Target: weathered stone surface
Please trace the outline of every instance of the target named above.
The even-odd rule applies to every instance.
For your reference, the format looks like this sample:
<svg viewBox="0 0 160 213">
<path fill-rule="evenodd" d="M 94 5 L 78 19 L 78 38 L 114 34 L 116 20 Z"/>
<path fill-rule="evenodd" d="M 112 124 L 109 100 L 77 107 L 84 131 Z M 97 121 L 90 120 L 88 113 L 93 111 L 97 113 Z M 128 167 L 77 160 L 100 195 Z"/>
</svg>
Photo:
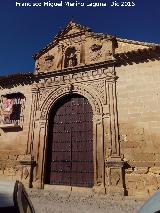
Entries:
<svg viewBox="0 0 160 213">
<path fill-rule="evenodd" d="M 9 160 L 13 161 L 12 160 L 14 161 L 18 159 L 16 158 L 19 156 L 15 155 L 9 155 Z"/>
<path fill-rule="evenodd" d="M 149 170 L 149 172 L 155 174 L 159 174 L 160 176 L 160 167 L 151 167 Z"/>
<path fill-rule="evenodd" d="M 149 170 L 149 168 L 147 167 L 137 167 L 139 168 L 134 168 L 134 172 L 132 173 L 137 174 L 147 174 Z"/>
<path fill-rule="evenodd" d="M 1 83 L 0 92 L 1 98 L 5 95 L 12 95 L 18 92 L 22 94 L 24 98 L 20 103 L 19 128 L 4 128 L 4 126 L 0 128 L 0 179 L 19 179 L 28 184 L 33 172 L 34 186 L 43 187 L 45 171 L 48 142 L 47 139 L 50 110 L 63 96 L 73 94 L 78 94 L 87 98 L 92 107 L 93 113 L 93 137 L 94 145 L 93 149 L 94 163 L 94 187 L 99 191 L 104 191 L 108 193 L 118 193 L 120 194 L 126 190 L 128 195 L 143 196 L 147 196 L 153 193 L 159 187 L 160 181 L 160 81 L 160 63 L 159 59 L 160 55 L 158 47 L 153 48 L 153 45 L 146 44 L 117 39 L 117 42 L 114 37 L 91 33 L 88 29 L 71 22 L 65 29 L 58 39 L 38 53 L 35 57 L 35 73 L 31 76 L 27 74 L 28 78 L 32 77 L 28 82 L 23 76 L 15 77 L 8 77 Z M 31 155 L 36 162 L 36 169 L 31 168 Z M 68 56 L 68 50 L 75 50 Z M 113 160 L 109 166 L 108 159 Z"/>
</svg>

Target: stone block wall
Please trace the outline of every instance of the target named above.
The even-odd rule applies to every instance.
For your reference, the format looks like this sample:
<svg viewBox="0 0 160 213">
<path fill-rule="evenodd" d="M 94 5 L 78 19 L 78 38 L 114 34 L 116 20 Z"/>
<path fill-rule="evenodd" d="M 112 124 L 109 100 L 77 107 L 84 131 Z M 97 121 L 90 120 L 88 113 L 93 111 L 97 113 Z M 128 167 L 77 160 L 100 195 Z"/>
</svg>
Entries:
<svg viewBox="0 0 160 213">
<path fill-rule="evenodd" d="M 23 120 L 21 123 L 20 128 L 0 128 L 0 179 L 7 180 L 23 180 L 23 182 L 28 183 L 29 180 L 30 166 L 24 164 L 31 161 L 31 156 L 27 154 L 27 145 L 28 141 L 29 125 L 32 99 L 31 90 L 31 86 L 29 85 L 22 85 L 18 86 L 14 86 L 11 88 L 0 89 L 0 96 L 6 94 L 8 94 L 18 92 L 22 93 L 25 97 L 24 107 L 23 112 Z"/>
<path fill-rule="evenodd" d="M 120 136 L 120 140 L 121 152 L 126 163 L 125 168 L 125 180 L 126 190 L 128 195 L 145 196 L 150 195 L 156 190 L 160 187 L 160 61 L 149 61 L 144 63 L 138 64 L 129 65 L 116 68 L 117 75 L 119 78 L 117 81 L 117 92 L 118 112 Z"/>
<path fill-rule="evenodd" d="M 16 153 L 11 152 L 5 153 L 6 152 L 2 153 L 1 151 L 0 156 L 0 180 L 19 180 L 21 181 L 28 186 L 29 186 L 30 181 L 30 177 L 31 167 L 30 165 L 26 165 L 25 162 L 30 162 L 31 160 L 31 156 L 29 155 L 19 155 L 15 152 Z"/>
<path fill-rule="evenodd" d="M 31 86 L 29 85 L 23 85 L 25 86 L 19 85 L 21 86 L 16 86 L 11 88 L 3 89 L 0 90 L 0 96 L 6 94 L 8 94 L 18 92 L 22 93 L 25 97 L 23 113 L 23 120 L 21 123 L 21 127 L 23 127 L 19 130 L 13 129 L 6 129 L 1 128 L 0 131 L 0 142 L 1 140 L 0 147 L 0 152 L 1 150 L 5 151 L 9 150 L 10 152 L 15 150 L 20 153 L 23 154 L 26 152 L 26 146 L 28 139 L 29 123 L 30 119 L 31 105 L 32 101 Z"/>
</svg>

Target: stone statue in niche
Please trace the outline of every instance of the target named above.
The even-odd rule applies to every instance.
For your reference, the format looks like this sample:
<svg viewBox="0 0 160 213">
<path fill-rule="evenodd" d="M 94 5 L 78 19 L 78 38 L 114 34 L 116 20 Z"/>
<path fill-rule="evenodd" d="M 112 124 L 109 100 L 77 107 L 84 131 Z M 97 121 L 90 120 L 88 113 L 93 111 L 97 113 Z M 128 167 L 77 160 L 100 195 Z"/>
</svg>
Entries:
<svg viewBox="0 0 160 213">
<path fill-rule="evenodd" d="M 5 98 L 7 97 L 2 97 L 0 107 L 0 123 L 1 123 L 5 124 L 10 123 L 10 115 L 12 114 L 14 101 L 11 99 Z"/>
<path fill-rule="evenodd" d="M 77 65 L 77 59 L 76 48 L 74 47 L 71 47 L 67 48 L 67 49 L 65 53 L 64 68 L 71 67 L 73 67 Z"/>
</svg>

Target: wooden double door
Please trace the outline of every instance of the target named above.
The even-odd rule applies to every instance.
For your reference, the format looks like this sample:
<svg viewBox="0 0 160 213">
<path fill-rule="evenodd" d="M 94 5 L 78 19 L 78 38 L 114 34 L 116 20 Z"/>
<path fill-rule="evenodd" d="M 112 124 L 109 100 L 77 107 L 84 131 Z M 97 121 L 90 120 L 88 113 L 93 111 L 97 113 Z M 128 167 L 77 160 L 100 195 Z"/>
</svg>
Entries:
<svg viewBox="0 0 160 213">
<path fill-rule="evenodd" d="M 49 127 L 48 148 L 47 170 L 48 180 L 48 184 L 62 185 L 77 186 L 92 187 L 94 178 L 93 155 L 93 115 L 92 108 L 90 104 L 87 99 L 82 96 L 78 95 L 70 95 L 60 100 L 57 104 L 52 110 L 50 117 Z"/>
</svg>

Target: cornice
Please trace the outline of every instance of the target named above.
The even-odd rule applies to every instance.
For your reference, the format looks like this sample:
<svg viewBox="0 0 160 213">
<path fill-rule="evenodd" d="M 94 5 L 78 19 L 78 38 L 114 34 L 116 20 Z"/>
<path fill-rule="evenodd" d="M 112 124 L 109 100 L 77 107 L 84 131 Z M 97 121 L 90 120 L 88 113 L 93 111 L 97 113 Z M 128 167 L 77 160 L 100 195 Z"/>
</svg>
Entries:
<svg viewBox="0 0 160 213">
<path fill-rule="evenodd" d="M 123 53 L 118 53 L 114 55 L 114 57 L 116 60 L 117 61 L 116 66 L 127 65 L 132 65 L 134 63 L 141 63 L 148 62 L 150 60 L 159 61 L 160 59 L 160 46 L 153 46 L 153 47 L 141 49 L 134 50 Z"/>
<path fill-rule="evenodd" d="M 21 84 L 32 84 L 32 83 L 37 81 L 37 83 L 40 79 L 47 78 L 54 76 L 58 76 L 67 75 L 75 73 L 88 71 L 90 70 L 94 70 L 100 68 L 112 67 L 113 66 L 116 64 L 116 60 L 109 60 L 111 61 L 106 61 L 99 63 L 92 64 L 79 66 L 73 67 L 57 70 L 55 72 L 55 70 L 48 72 L 43 72 L 38 74 L 30 73 L 20 73 L 13 75 L 11 75 L 0 77 L 0 85 L 2 88 L 7 86 L 8 87 L 12 85 Z"/>
<path fill-rule="evenodd" d="M 34 75 L 37 76 L 39 78 L 49 77 L 52 76 L 61 75 L 68 74 L 77 73 L 82 71 L 86 72 L 85 71 L 93 70 L 98 68 L 102 68 L 111 67 L 115 65 L 116 64 L 116 60 L 113 59 L 113 60 L 106 61 L 98 63 L 91 64 L 87 65 L 78 66 L 74 67 L 65 68 L 61 70 L 52 71 L 48 72 L 44 72 Z"/>
</svg>

